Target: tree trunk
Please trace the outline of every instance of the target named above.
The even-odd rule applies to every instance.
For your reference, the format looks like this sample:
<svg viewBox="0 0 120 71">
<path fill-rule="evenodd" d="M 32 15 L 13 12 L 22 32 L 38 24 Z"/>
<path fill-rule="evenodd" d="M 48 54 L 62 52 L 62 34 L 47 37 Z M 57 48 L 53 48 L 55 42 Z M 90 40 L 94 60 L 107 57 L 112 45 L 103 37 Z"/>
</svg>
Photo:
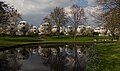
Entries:
<svg viewBox="0 0 120 71">
<path fill-rule="evenodd" d="M 76 41 L 76 37 L 77 29 L 77 24 L 75 24 L 74 36 L 74 41 Z"/>
<path fill-rule="evenodd" d="M 59 39 L 60 33 L 60 22 L 58 22 L 57 27 L 57 35 Z"/>
<path fill-rule="evenodd" d="M 119 37 L 118 42 L 120 42 L 120 34 L 119 32 Z"/>
<path fill-rule="evenodd" d="M 23 36 L 26 36 L 26 32 L 23 32 Z"/>
<path fill-rule="evenodd" d="M 58 26 L 58 31 L 57 34 L 59 38 L 60 35 L 60 26 Z"/>
</svg>

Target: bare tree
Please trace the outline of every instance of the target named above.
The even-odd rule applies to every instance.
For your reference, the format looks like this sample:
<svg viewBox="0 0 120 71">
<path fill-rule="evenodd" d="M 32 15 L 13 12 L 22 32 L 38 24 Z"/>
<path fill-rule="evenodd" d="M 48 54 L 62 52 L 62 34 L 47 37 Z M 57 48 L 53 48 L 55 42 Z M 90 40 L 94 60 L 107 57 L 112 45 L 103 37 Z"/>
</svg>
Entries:
<svg viewBox="0 0 120 71">
<path fill-rule="evenodd" d="M 51 35 L 52 31 L 51 33 L 52 23 L 53 25 L 52 20 L 50 17 L 51 16 L 47 16 L 43 19 L 45 23 L 46 22 L 49 23 L 48 28 L 49 35 Z"/>
<path fill-rule="evenodd" d="M 105 22 L 104 26 L 109 30 L 110 30 L 110 31 L 113 37 L 115 34 L 114 34 L 116 27 L 117 29 L 117 23 L 116 25 L 117 21 L 117 17 L 118 18 L 115 13 L 115 12 L 106 16 L 104 22 Z"/>
<path fill-rule="evenodd" d="M 104 18 L 105 16 L 104 22 L 105 22 L 107 27 L 108 27 L 111 32 L 113 32 L 116 28 L 120 30 L 120 19 L 119 21 L 120 17 L 120 0 L 99 0 L 98 4 L 100 4 L 104 6 L 105 12 L 103 15 Z M 120 40 L 120 31 L 119 33 L 119 42 Z"/>
<path fill-rule="evenodd" d="M 20 23 L 18 22 L 22 20 L 21 16 L 18 12 L 17 14 L 17 9 L 16 11 L 13 7 L 12 10 L 9 14 L 10 15 L 9 20 L 9 24 L 8 22 L 9 26 L 9 30 L 7 31 L 10 31 L 10 35 L 14 36 L 15 34 L 16 36 L 17 28 L 17 24 Z"/>
<path fill-rule="evenodd" d="M 9 16 L 7 10 L 8 10 L 9 12 L 10 8 L 7 4 L 4 3 L 6 2 L 0 1 L 0 24 L 6 24 L 7 23 L 9 19 L 8 16 Z"/>
<path fill-rule="evenodd" d="M 57 7 L 51 12 L 50 16 L 49 14 L 51 21 L 52 19 L 52 23 L 55 23 L 57 26 L 57 30 L 58 30 L 57 34 L 59 37 L 60 33 L 60 26 L 62 26 L 66 24 L 67 22 L 66 14 L 63 8 Z"/>
<path fill-rule="evenodd" d="M 20 14 L 18 13 L 16 9 L 11 6 L 10 6 L 4 2 L 2 1 L 0 1 L 0 24 L 7 24 L 11 21 L 14 22 L 12 21 L 17 21 L 19 17 L 19 19 L 22 19 Z"/>
<path fill-rule="evenodd" d="M 22 20 L 21 16 L 14 7 L 10 6 L 11 5 L 4 3 L 6 2 L 0 1 L 0 27 L 1 25 L 5 33 L 7 28 L 8 30 L 7 26 L 12 23 L 14 22 L 16 24 L 21 20 Z M 14 29 L 11 29 L 13 34 L 14 33 L 16 32 L 12 30 Z M 15 27 L 16 27 L 16 26 L 15 25 Z"/>
<path fill-rule="evenodd" d="M 74 41 L 75 39 L 78 25 L 83 24 L 83 21 L 85 17 L 84 14 L 84 9 L 79 6 L 75 5 L 74 4 L 71 8 L 71 13 L 70 11 L 71 15 L 72 16 L 68 16 L 68 20 L 70 24 L 71 23 L 74 27 L 74 31 L 73 36 L 74 34 Z"/>
</svg>

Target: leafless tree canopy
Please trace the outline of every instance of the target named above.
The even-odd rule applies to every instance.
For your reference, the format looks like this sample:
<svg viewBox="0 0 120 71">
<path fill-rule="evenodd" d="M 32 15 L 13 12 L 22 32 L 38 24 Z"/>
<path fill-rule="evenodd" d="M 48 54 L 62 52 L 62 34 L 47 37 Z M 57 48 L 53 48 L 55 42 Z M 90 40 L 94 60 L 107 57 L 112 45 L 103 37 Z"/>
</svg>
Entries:
<svg viewBox="0 0 120 71">
<path fill-rule="evenodd" d="M 8 24 L 10 22 L 17 22 L 17 21 L 22 19 L 20 14 L 18 13 L 16 9 L 11 6 L 10 6 L 4 2 L 2 1 L 0 1 L 0 24 L 5 25 L 3 24 Z"/>
<path fill-rule="evenodd" d="M 50 21 L 56 25 L 57 25 L 58 31 L 58 36 L 60 31 L 60 26 L 62 26 L 66 24 L 67 22 L 66 14 L 63 8 L 57 7 L 50 13 L 49 18 L 50 20 L 48 21 Z M 48 20 L 48 19 L 47 18 L 47 20 Z"/>
<path fill-rule="evenodd" d="M 75 5 L 74 4 L 71 8 L 71 13 L 70 11 L 71 15 L 72 16 L 68 16 L 68 20 L 70 24 L 71 23 L 74 27 L 75 28 L 74 31 L 74 36 L 75 36 L 77 31 L 77 27 L 82 24 L 84 24 L 84 22 L 83 22 L 85 19 L 84 13 L 84 9 L 79 6 Z"/>
<path fill-rule="evenodd" d="M 60 24 L 60 26 L 66 24 L 67 21 L 66 14 L 64 11 L 64 9 L 59 7 L 57 7 L 52 11 L 54 12 L 51 12 L 50 16 L 55 24 L 59 26 Z"/>
<path fill-rule="evenodd" d="M 83 24 L 82 21 L 84 18 L 84 9 L 76 5 L 74 5 L 70 8 L 72 9 L 70 13 L 72 14 L 70 15 L 73 15 L 68 17 L 70 24 L 71 22 L 74 26 L 75 27 L 81 24 Z"/>
<path fill-rule="evenodd" d="M 105 25 L 111 32 L 113 35 L 114 33 L 114 31 L 116 28 L 120 30 L 120 0 L 99 0 L 98 4 L 100 4 L 104 6 L 104 10 L 106 10 L 104 14 L 103 14 Z M 120 33 L 120 32 L 119 31 L 119 33 Z M 119 35 L 120 37 L 120 34 Z"/>
</svg>

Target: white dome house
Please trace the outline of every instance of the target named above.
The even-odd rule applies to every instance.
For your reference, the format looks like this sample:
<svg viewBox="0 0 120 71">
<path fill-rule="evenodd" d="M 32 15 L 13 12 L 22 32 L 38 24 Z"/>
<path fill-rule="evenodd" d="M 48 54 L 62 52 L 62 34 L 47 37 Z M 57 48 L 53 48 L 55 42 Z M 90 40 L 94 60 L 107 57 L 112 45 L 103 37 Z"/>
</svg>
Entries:
<svg viewBox="0 0 120 71">
<path fill-rule="evenodd" d="M 52 30 L 51 28 L 52 33 L 56 33 L 57 31 L 57 25 L 52 26 Z"/>
<path fill-rule="evenodd" d="M 77 27 L 77 35 L 82 35 L 83 34 L 82 30 L 85 30 L 85 26 L 83 25 L 81 25 Z"/>
<path fill-rule="evenodd" d="M 100 35 L 98 36 L 105 36 L 107 32 L 106 28 L 102 26 L 100 28 Z"/>
<path fill-rule="evenodd" d="M 44 23 L 41 25 L 40 26 L 38 29 L 39 33 L 39 35 L 43 35 L 51 33 L 49 31 L 49 23 L 45 23 L 47 22 Z"/>
<path fill-rule="evenodd" d="M 65 30 L 66 34 L 64 35 L 69 35 L 69 34 L 74 32 L 74 28 L 71 26 L 67 26 Z"/>
<path fill-rule="evenodd" d="M 32 26 L 30 30 L 30 32 L 37 33 L 38 31 L 38 30 L 37 26 Z"/>
<path fill-rule="evenodd" d="M 16 34 L 19 35 L 26 35 L 26 33 L 29 29 L 30 27 L 28 23 L 26 22 L 28 21 L 20 21 L 17 27 L 18 31 Z"/>
</svg>

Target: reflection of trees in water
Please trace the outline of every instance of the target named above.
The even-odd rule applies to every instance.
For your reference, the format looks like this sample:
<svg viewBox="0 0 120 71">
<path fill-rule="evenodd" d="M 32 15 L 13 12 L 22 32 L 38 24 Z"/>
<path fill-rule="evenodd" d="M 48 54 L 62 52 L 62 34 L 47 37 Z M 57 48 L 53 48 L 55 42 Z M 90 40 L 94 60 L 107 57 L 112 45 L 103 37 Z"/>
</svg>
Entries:
<svg viewBox="0 0 120 71">
<path fill-rule="evenodd" d="M 94 67 L 96 64 L 96 55 L 95 51 L 94 46 L 90 44 L 86 45 L 82 44 L 84 45 L 80 45 L 72 44 L 74 45 L 58 46 L 60 45 L 56 46 L 40 47 L 40 46 L 38 47 L 34 46 L 36 47 L 24 48 L 18 48 L 7 50 L 0 52 L 0 71 L 16 71 L 20 70 L 21 66 L 22 66 L 22 62 L 26 60 L 35 53 L 35 54 L 38 53 L 40 54 L 40 57 L 42 61 L 45 66 L 49 66 L 50 70 L 51 71 L 87 71 L 85 70 L 89 71 L 93 71 Z"/>
<path fill-rule="evenodd" d="M 90 45 L 79 45 L 81 46 L 73 45 L 75 46 L 67 47 L 60 47 L 58 46 L 54 48 L 39 48 L 41 49 L 41 53 L 40 53 L 43 58 L 44 61 L 42 62 L 45 63 L 47 65 L 49 65 L 51 71 L 86 71 L 86 67 L 88 60 L 89 62 L 88 56 L 89 58 L 89 51 L 92 51 L 90 50 L 89 50 L 89 46 L 91 49 Z"/>
<path fill-rule="evenodd" d="M 29 58 L 30 54 L 29 50 L 24 48 L 23 49 L 19 49 L 19 52 L 17 54 L 17 58 L 21 60 L 25 60 Z"/>
<path fill-rule="evenodd" d="M 0 71 L 19 71 L 21 68 L 22 64 L 21 60 L 24 60 L 29 58 L 29 54 L 28 50 L 27 50 L 23 48 L 19 49 L 13 49 L 2 51 L 0 54 Z"/>
<path fill-rule="evenodd" d="M 12 49 L 10 50 L 9 50 L 1 52 L 0 61 L 0 71 L 15 71 L 20 70 L 21 64 L 18 62 L 16 52 L 17 54 L 17 51 L 13 49 Z"/>
<path fill-rule="evenodd" d="M 29 50 L 32 56 L 32 54 L 34 54 L 38 53 L 38 46 L 34 46 L 26 49 L 30 49 Z"/>
</svg>

